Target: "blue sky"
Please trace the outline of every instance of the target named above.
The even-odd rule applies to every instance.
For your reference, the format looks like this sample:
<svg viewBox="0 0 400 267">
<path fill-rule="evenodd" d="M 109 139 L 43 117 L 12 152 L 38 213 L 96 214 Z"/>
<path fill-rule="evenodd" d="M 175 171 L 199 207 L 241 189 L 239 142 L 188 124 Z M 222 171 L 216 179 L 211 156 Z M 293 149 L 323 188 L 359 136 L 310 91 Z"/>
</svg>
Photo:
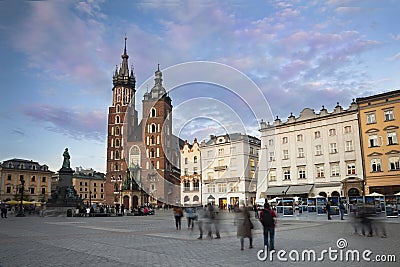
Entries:
<svg viewBox="0 0 400 267">
<path fill-rule="evenodd" d="M 320 111 L 322 104 L 331 111 L 338 101 L 346 109 L 353 98 L 399 89 L 400 50 L 399 1 L 352 1 L 340 0 L 318 1 L 164 1 L 118 1 L 0 1 L 0 60 L 1 64 L 0 131 L 0 161 L 16 157 L 35 160 L 48 165 L 55 172 L 61 167 L 64 148 L 68 147 L 71 154 L 71 165 L 105 171 L 107 110 L 111 102 L 112 76 L 116 65 L 120 63 L 126 33 L 129 64 L 133 64 L 138 86 L 153 86 L 145 80 L 151 78 L 159 62 L 162 70 L 190 61 L 211 61 L 235 68 L 253 81 L 258 87 L 268 102 L 273 115 L 285 120 L 292 112 L 296 117 L 305 106 Z M 226 115 L 226 110 L 216 109 L 213 116 L 217 121 L 203 118 L 202 109 L 186 109 L 179 104 L 191 99 L 191 106 L 196 105 L 195 98 L 223 99 L 227 102 L 235 102 L 233 110 L 238 114 L 246 113 L 239 102 L 220 90 L 218 86 L 207 84 L 193 84 L 171 91 L 174 106 L 182 112 L 173 115 L 181 127 L 173 131 L 191 142 L 195 136 L 200 140 L 218 132 L 218 121 Z M 245 116 L 240 119 L 252 135 L 257 135 L 257 121 Z M 136 98 L 139 110 L 143 92 L 138 90 Z M 168 76 L 164 71 L 164 79 L 167 85 Z"/>
</svg>

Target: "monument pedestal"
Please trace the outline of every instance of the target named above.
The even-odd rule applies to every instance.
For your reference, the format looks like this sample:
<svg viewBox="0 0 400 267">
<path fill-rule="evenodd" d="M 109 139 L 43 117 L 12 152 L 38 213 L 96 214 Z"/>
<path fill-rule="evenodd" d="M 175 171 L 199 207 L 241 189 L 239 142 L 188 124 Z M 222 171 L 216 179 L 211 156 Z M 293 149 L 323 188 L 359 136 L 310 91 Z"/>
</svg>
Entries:
<svg viewBox="0 0 400 267">
<path fill-rule="evenodd" d="M 48 210 L 53 210 L 57 214 L 61 214 L 66 212 L 70 209 L 74 210 L 76 208 L 83 205 L 82 201 L 78 195 L 72 184 L 72 178 L 74 171 L 70 168 L 64 168 L 64 167 L 59 170 L 59 177 L 58 184 L 55 191 L 53 192 L 50 200 L 48 201 L 47 206 Z"/>
</svg>

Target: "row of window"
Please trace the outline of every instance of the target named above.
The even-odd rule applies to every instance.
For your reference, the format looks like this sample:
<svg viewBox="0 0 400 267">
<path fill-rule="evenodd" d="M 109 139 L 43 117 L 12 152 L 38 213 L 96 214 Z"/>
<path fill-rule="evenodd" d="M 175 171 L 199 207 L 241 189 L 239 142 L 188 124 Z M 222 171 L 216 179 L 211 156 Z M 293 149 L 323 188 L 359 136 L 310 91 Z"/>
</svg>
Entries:
<svg viewBox="0 0 400 267">
<path fill-rule="evenodd" d="M 395 119 L 394 114 L 394 113 L 393 109 L 385 109 L 384 111 L 383 109 L 384 120 L 387 121 L 391 121 Z M 366 114 L 367 124 L 371 124 L 376 123 L 376 113 L 375 111 L 373 112 L 369 112 Z"/>
<path fill-rule="evenodd" d="M 229 172 L 229 175 L 227 175 L 228 173 L 228 171 L 217 171 L 213 172 L 211 171 L 207 171 L 207 179 L 209 180 L 213 180 L 214 178 L 214 173 L 217 173 L 218 178 L 229 177 L 238 177 L 238 175 L 237 170 L 233 169 L 232 168 Z M 249 172 L 250 178 L 254 178 L 256 173 L 255 174 L 255 170 L 250 170 Z"/>
<path fill-rule="evenodd" d="M 13 194 L 18 192 L 12 192 L 12 186 L 6 186 L 6 193 L 9 194 Z M 30 194 L 34 195 L 35 193 L 35 188 L 32 187 L 28 189 L 30 193 Z M 41 194 L 46 194 L 46 188 L 44 187 L 42 188 L 41 189 Z"/>
<path fill-rule="evenodd" d="M 369 134 L 368 137 L 368 146 L 371 147 L 375 147 L 382 146 L 383 144 L 383 140 L 382 136 L 377 136 L 379 135 L 375 133 L 373 134 Z M 398 144 L 398 141 L 397 134 L 394 130 L 393 132 L 387 132 L 386 135 L 386 144 L 389 145 L 394 145 Z"/>
<path fill-rule="evenodd" d="M 88 194 L 79 194 L 80 198 L 82 199 L 87 199 L 89 198 Z M 92 198 L 96 199 L 97 198 L 97 194 L 93 194 L 92 197 Z M 100 199 L 103 199 L 104 197 L 104 196 L 102 193 L 100 196 Z M 83 197 L 84 195 L 84 198 Z"/>
<path fill-rule="evenodd" d="M 160 124 L 150 123 L 152 124 L 147 125 L 147 133 L 159 133 L 161 132 L 161 128 Z M 164 127 L 164 131 L 166 134 L 170 134 L 169 128 L 168 125 L 165 124 Z"/>
<path fill-rule="evenodd" d="M 17 168 L 20 169 L 26 169 L 25 166 L 25 164 L 21 163 L 17 165 Z M 44 166 L 40 166 L 40 170 L 45 171 L 49 170 L 48 169 L 48 168 L 45 164 Z M 32 170 L 38 170 L 36 165 L 30 165 L 29 169 Z M 9 167 L 7 168 L 14 168 L 14 164 L 10 162 L 9 162 L 7 166 Z"/>
<path fill-rule="evenodd" d="M 221 183 L 217 185 L 218 192 L 224 193 L 229 192 L 238 192 L 239 190 L 239 189 L 238 185 L 231 183 L 227 185 L 226 183 Z M 206 187 L 207 192 L 210 193 L 215 193 L 216 191 L 216 184 L 208 184 Z"/>
<path fill-rule="evenodd" d="M 250 147 L 250 152 L 249 150 L 250 155 L 253 155 L 258 156 L 258 150 L 256 148 L 252 147 Z M 225 149 L 223 148 L 218 148 L 217 153 L 218 156 L 225 156 Z M 234 155 L 236 152 L 236 147 L 234 146 L 230 146 L 229 150 L 230 154 L 228 155 Z M 214 150 L 208 150 L 207 153 L 207 157 L 210 158 L 214 156 Z"/>
<path fill-rule="evenodd" d="M 345 126 L 343 132 L 345 133 L 343 134 L 348 134 L 352 133 L 352 127 L 350 126 Z M 336 136 L 337 134 L 336 129 L 333 128 L 328 131 L 329 136 Z M 321 132 L 319 131 L 315 131 L 314 134 L 314 139 L 322 138 L 321 137 Z M 296 136 L 296 140 L 300 142 L 304 141 L 303 140 L 303 134 L 299 134 Z M 282 143 L 284 144 L 288 143 L 289 139 L 289 138 L 285 136 L 285 137 L 282 138 Z M 269 145 L 272 146 L 274 144 L 273 139 L 270 139 L 269 141 Z"/>
<path fill-rule="evenodd" d="M 200 184 L 199 180 L 195 179 L 195 181 L 194 179 L 192 183 L 193 185 L 193 190 L 191 191 L 199 191 L 199 184 Z M 186 191 L 190 191 L 191 186 L 190 188 L 191 182 L 186 180 L 183 183 L 183 190 Z"/>
<path fill-rule="evenodd" d="M 193 167 L 193 174 L 198 174 L 198 168 L 197 167 Z M 184 175 L 189 175 L 189 173 L 188 168 L 184 168 Z"/>
<path fill-rule="evenodd" d="M 12 174 L 7 174 L 7 180 L 10 181 L 12 180 Z M 30 181 L 32 182 L 36 182 L 36 176 L 31 176 L 31 177 Z M 47 179 L 44 175 L 41 180 L 44 184 L 45 183 Z M 22 179 L 24 179 L 24 175 L 20 175 L 20 179 L 19 177 L 20 181 Z"/>
<path fill-rule="evenodd" d="M 330 143 L 329 146 L 329 153 L 331 154 L 335 154 L 339 152 L 338 150 L 337 143 Z M 350 140 L 345 142 L 345 151 L 348 152 L 354 151 L 353 143 L 354 142 Z M 323 152 L 322 145 L 316 145 L 315 147 L 315 151 L 314 155 L 317 156 L 323 155 Z M 305 153 L 304 148 L 301 147 L 297 149 L 297 157 L 299 158 L 303 158 L 305 157 Z M 286 160 L 289 159 L 289 150 L 284 149 L 282 155 L 282 159 Z M 275 159 L 275 152 L 269 152 L 269 161 L 274 161 Z"/>
<path fill-rule="evenodd" d="M 330 176 L 335 177 L 341 176 L 340 175 L 340 169 L 338 164 L 332 164 L 330 167 Z M 316 178 L 324 178 L 325 176 L 325 172 L 324 165 L 316 165 Z M 306 167 L 298 167 L 297 170 L 297 179 L 307 179 L 306 171 Z M 349 175 L 355 175 L 356 173 L 356 167 L 355 163 L 348 163 L 346 169 L 347 167 L 346 174 Z M 291 180 L 292 177 L 290 168 L 283 168 L 283 180 Z M 276 174 L 276 170 L 272 169 L 271 169 L 269 173 L 269 181 L 276 181 L 277 178 Z"/>
<path fill-rule="evenodd" d="M 388 170 L 393 171 L 395 171 L 400 170 L 400 157 L 398 156 L 388 157 Z M 373 172 L 381 172 L 382 170 L 381 158 L 372 158 L 370 162 L 370 171 Z"/>
<path fill-rule="evenodd" d="M 116 97 L 115 101 L 117 102 L 121 102 L 121 100 L 123 100 L 123 104 L 128 104 L 130 100 L 130 92 L 129 94 L 130 89 L 128 88 L 117 88 L 117 90 L 115 96 Z M 117 106 L 119 106 L 118 104 Z"/>
<path fill-rule="evenodd" d="M 193 163 L 197 163 L 198 162 L 198 158 L 199 157 L 195 156 L 193 158 Z M 189 163 L 189 159 L 186 157 L 185 156 L 184 163 L 184 164 L 188 164 Z"/>
<path fill-rule="evenodd" d="M 85 189 L 81 188 L 80 189 L 79 191 L 81 192 L 85 191 L 86 193 L 88 190 L 88 188 L 83 188 Z M 97 192 L 97 189 L 95 188 L 94 187 L 93 192 Z M 100 192 L 103 192 L 103 188 L 102 189 L 101 187 Z"/>
<path fill-rule="evenodd" d="M 84 183 L 81 181 L 80 182 L 80 186 L 83 186 L 83 183 L 85 187 L 86 186 L 88 186 L 88 182 L 84 182 Z M 97 183 L 95 181 L 93 184 L 94 187 L 97 187 Z M 100 183 L 100 186 L 103 187 L 104 186 L 103 183 Z"/>
</svg>

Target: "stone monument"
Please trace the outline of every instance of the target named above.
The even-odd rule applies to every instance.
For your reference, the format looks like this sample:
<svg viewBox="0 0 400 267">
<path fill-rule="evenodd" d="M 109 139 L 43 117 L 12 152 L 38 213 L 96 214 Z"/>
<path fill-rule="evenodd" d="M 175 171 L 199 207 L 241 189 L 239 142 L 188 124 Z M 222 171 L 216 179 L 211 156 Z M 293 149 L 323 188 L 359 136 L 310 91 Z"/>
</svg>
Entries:
<svg viewBox="0 0 400 267">
<path fill-rule="evenodd" d="M 70 155 L 66 147 L 63 156 L 63 163 L 61 168 L 58 172 L 58 184 L 55 191 L 52 192 L 51 199 L 48 203 L 48 208 L 55 208 L 56 212 L 64 212 L 71 208 L 75 208 L 79 206 L 83 206 L 83 202 L 79 197 L 72 183 L 72 177 L 74 172 L 70 166 Z"/>
</svg>

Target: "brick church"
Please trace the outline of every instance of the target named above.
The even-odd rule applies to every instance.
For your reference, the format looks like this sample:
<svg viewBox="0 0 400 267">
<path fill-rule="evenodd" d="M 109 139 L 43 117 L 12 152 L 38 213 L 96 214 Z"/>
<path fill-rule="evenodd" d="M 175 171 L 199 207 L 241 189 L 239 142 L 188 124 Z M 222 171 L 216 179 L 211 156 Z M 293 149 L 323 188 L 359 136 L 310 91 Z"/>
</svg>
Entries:
<svg viewBox="0 0 400 267">
<path fill-rule="evenodd" d="M 162 73 L 158 66 L 154 76 L 154 85 L 151 90 L 143 95 L 142 104 L 142 119 L 138 119 L 138 112 L 135 108 L 136 80 L 132 66 L 129 70 L 126 37 L 121 66 L 117 66 L 113 76 L 112 103 L 108 111 L 108 122 L 105 200 L 106 204 L 117 207 L 124 205 L 124 208 L 129 210 L 138 206 L 149 204 L 158 205 L 162 203 L 176 205 L 180 199 L 180 149 L 183 145 L 182 140 L 172 134 L 172 101 L 163 85 Z"/>
</svg>

